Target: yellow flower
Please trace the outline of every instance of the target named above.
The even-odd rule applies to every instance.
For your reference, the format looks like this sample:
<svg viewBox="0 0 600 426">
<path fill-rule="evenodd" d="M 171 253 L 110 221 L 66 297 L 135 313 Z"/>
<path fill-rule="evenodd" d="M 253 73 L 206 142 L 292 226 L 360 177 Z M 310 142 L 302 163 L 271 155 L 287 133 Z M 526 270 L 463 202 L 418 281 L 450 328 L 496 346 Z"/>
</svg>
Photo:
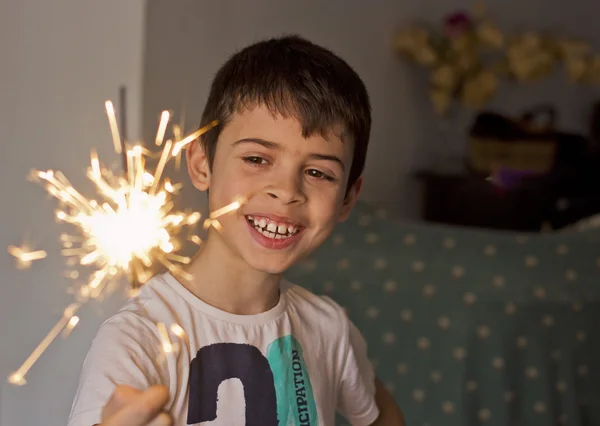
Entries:
<svg viewBox="0 0 600 426">
<path fill-rule="evenodd" d="M 458 53 L 471 52 L 475 49 L 476 45 L 476 41 L 474 38 L 472 33 L 465 31 L 464 33 L 451 39 L 450 44 L 452 51 Z"/>
<path fill-rule="evenodd" d="M 482 106 L 490 99 L 497 89 L 498 85 L 498 80 L 495 74 L 488 70 L 483 70 L 465 81 L 462 88 L 461 95 L 461 102 L 467 106 L 475 108 L 478 108 Z"/>
<path fill-rule="evenodd" d="M 465 73 L 469 72 L 475 68 L 476 68 L 479 62 L 479 57 L 477 56 L 475 51 L 465 51 L 455 57 L 454 60 L 457 69 L 461 73 Z"/>
<path fill-rule="evenodd" d="M 578 41 L 568 40 L 560 40 L 556 42 L 557 49 L 560 55 L 568 59 L 575 58 L 582 58 L 588 56 L 590 51 L 590 46 L 586 43 Z"/>
<path fill-rule="evenodd" d="M 414 60 L 419 64 L 425 66 L 430 66 L 436 63 L 438 59 L 438 56 L 434 49 L 429 46 L 425 46 L 415 52 L 414 56 Z"/>
<path fill-rule="evenodd" d="M 490 22 L 487 21 L 482 23 L 478 26 L 476 31 L 479 41 L 488 46 L 495 48 L 499 48 L 503 47 L 504 43 L 504 36 L 497 26 Z"/>
<path fill-rule="evenodd" d="M 518 80 L 529 82 L 535 81 L 548 75 L 553 69 L 555 62 L 553 57 L 550 53 L 543 51 L 531 52 L 531 54 L 527 56 L 516 56 L 510 59 L 510 67 L 512 72 Z"/>
<path fill-rule="evenodd" d="M 556 62 L 556 57 L 549 42 L 545 42 L 538 34 L 529 33 L 514 39 L 509 45 L 507 51 L 507 58 L 509 67 L 514 77 L 521 81 L 534 81 L 549 74 L 552 70 Z"/>
<path fill-rule="evenodd" d="M 429 36 L 427 32 L 423 29 L 416 27 L 412 27 L 407 29 L 401 30 L 396 36 L 394 40 L 394 45 L 395 49 L 401 52 L 407 52 L 412 53 L 416 49 L 429 44 Z"/>
<path fill-rule="evenodd" d="M 581 41 L 548 37 L 531 31 L 515 36 L 506 36 L 495 23 L 487 18 L 484 2 L 477 0 L 474 13 L 468 16 L 461 12 L 450 16 L 455 20 L 467 21 L 468 25 L 460 27 L 458 32 L 446 33 L 444 43 L 438 44 L 427 27 L 414 26 L 400 31 L 394 39 L 394 49 L 413 62 L 431 70 L 429 76 L 431 88 L 430 97 L 434 107 L 438 113 L 445 113 L 455 98 L 467 106 L 477 108 L 483 106 L 494 94 L 498 88 L 500 78 L 512 78 L 522 82 L 529 82 L 538 80 L 549 75 L 560 61 L 564 64 L 567 79 L 571 82 L 600 85 L 600 55 L 592 56 L 590 46 Z"/>
<path fill-rule="evenodd" d="M 600 56 L 596 55 L 590 60 L 586 75 L 586 78 L 589 83 L 595 85 L 600 85 Z"/>
<path fill-rule="evenodd" d="M 438 58 L 437 53 L 431 45 L 429 34 L 424 29 L 416 27 L 412 27 L 407 29 L 400 31 L 394 39 L 394 48 L 399 52 L 418 64 L 424 66 L 430 66 L 437 62 Z"/>
<path fill-rule="evenodd" d="M 434 70 L 431 74 L 431 82 L 434 86 L 451 91 L 457 86 L 458 82 L 458 74 L 452 66 L 448 64 L 443 64 Z"/>
<path fill-rule="evenodd" d="M 575 58 L 566 59 L 565 66 L 568 80 L 572 83 L 577 83 L 582 81 L 586 76 L 588 72 L 589 66 L 589 61 L 583 58 L 577 57 L 573 57 Z"/>
</svg>

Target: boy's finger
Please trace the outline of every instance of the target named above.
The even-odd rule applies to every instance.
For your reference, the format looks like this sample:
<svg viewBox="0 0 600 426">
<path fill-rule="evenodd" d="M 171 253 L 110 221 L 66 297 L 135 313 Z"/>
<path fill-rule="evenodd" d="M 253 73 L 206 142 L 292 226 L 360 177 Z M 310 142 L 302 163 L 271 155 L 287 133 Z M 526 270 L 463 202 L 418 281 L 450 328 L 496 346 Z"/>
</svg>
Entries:
<svg viewBox="0 0 600 426">
<path fill-rule="evenodd" d="M 124 407 L 113 416 L 103 423 L 103 426 L 146 426 L 159 416 L 164 406 L 168 401 L 169 397 L 168 390 L 163 386 L 153 386 L 138 396 L 135 400 Z"/>
<path fill-rule="evenodd" d="M 166 413 L 162 412 L 164 413 L 161 413 L 150 423 L 146 426 L 172 426 L 173 424 L 171 416 Z"/>
<path fill-rule="evenodd" d="M 108 402 L 105 406 L 102 411 L 102 421 L 106 421 L 108 419 L 112 416 L 122 408 L 131 403 L 140 395 L 144 392 L 137 389 L 124 385 L 120 385 L 115 389 Z"/>
</svg>

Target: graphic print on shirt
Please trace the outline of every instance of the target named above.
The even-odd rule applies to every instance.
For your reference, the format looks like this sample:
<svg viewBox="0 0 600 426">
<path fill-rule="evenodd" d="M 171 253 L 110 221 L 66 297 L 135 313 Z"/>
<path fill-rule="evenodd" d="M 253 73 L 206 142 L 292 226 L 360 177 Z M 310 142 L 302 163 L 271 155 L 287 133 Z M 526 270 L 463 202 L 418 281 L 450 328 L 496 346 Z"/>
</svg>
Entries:
<svg viewBox="0 0 600 426">
<path fill-rule="evenodd" d="M 309 375 L 304 360 L 302 348 L 293 336 L 289 335 L 276 340 L 267 347 L 267 358 L 274 376 L 277 401 L 277 412 L 280 426 L 309 426 L 318 425 L 317 411 Z"/>
<path fill-rule="evenodd" d="M 221 404 L 229 410 L 243 410 L 245 414 L 245 425 L 250 426 L 318 426 L 318 418 L 315 400 L 308 372 L 304 360 L 302 347 L 293 336 L 288 335 L 277 339 L 267 347 L 267 357 L 263 355 L 258 348 L 248 344 L 230 343 L 219 343 L 202 347 L 190 365 L 188 425 L 217 420 L 217 404 Z M 243 396 L 245 407 L 229 407 L 228 401 L 217 400 L 229 397 L 219 392 L 219 385 L 231 379 L 238 379 L 243 388 Z"/>
<path fill-rule="evenodd" d="M 217 419 L 217 397 L 220 384 L 226 380 L 236 378 L 240 380 L 244 389 L 246 426 L 278 426 L 277 417 L 275 387 L 273 377 L 268 361 L 256 347 L 247 344 L 227 343 L 218 343 L 202 347 L 198 352 L 195 359 L 191 362 L 189 382 L 190 388 L 187 424 L 192 425 L 198 423 L 212 421 Z M 235 410 L 240 408 L 231 407 Z"/>
</svg>

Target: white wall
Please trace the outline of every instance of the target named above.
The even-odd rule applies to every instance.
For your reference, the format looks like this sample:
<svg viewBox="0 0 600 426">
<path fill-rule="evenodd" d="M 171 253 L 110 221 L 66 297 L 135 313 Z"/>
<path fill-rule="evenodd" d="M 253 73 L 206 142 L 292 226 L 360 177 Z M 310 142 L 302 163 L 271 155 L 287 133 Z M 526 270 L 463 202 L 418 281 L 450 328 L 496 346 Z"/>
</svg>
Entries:
<svg viewBox="0 0 600 426">
<path fill-rule="evenodd" d="M 117 100 L 119 85 L 125 84 L 129 92 L 129 131 L 131 136 L 139 135 L 145 2 L 141 0 L 2 0 L 0 4 L 0 268 L 2 275 L 0 291 L 0 426 L 65 426 L 83 358 L 102 318 L 115 309 L 115 304 L 104 306 L 102 311 L 89 307 L 80 311 L 81 322 L 69 339 L 57 341 L 27 375 L 28 384 L 17 388 L 6 383 L 5 377 L 20 365 L 57 320 L 71 299 L 65 292 L 69 281 L 61 275 L 65 266 L 58 252 L 58 235 L 64 229 L 53 221 L 54 202 L 47 197 L 42 189 L 26 180 L 30 168 L 55 168 L 64 171 L 75 186 L 82 186 L 91 147 L 97 147 L 103 160 L 114 161 L 103 103 L 107 99 Z M 18 271 L 5 248 L 10 244 L 18 244 L 26 238 L 49 251 L 49 257 L 34 264 L 30 270 Z"/>
</svg>

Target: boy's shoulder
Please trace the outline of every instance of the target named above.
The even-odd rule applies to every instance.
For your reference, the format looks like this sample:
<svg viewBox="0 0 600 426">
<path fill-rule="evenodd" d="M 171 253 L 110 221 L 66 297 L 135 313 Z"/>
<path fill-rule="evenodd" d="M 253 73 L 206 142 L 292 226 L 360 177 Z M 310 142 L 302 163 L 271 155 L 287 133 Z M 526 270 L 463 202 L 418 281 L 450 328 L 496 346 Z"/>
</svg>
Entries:
<svg viewBox="0 0 600 426">
<path fill-rule="evenodd" d="M 318 295 L 299 285 L 284 280 L 281 285 L 282 293 L 285 292 L 288 302 L 288 309 L 292 311 L 296 310 L 300 313 L 310 313 L 312 318 L 316 318 L 319 322 L 326 321 L 331 325 L 340 324 L 344 329 L 347 325 L 348 321 L 346 310 L 331 298 L 325 295 Z"/>
<path fill-rule="evenodd" d="M 159 322 L 166 322 L 174 319 L 173 310 L 173 301 L 176 300 L 174 294 L 170 294 L 170 289 L 165 280 L 164 275 L 156 275 L 140 288 L 137 295 L 128 299 L 121 307 L 118 311 L 105 320 L 100 327 L 99 334 L 103 333 L 131 334 L 139 341 L 146 339 L 154 339 L 161 340 L 156 325 Z"/>
</svg>

